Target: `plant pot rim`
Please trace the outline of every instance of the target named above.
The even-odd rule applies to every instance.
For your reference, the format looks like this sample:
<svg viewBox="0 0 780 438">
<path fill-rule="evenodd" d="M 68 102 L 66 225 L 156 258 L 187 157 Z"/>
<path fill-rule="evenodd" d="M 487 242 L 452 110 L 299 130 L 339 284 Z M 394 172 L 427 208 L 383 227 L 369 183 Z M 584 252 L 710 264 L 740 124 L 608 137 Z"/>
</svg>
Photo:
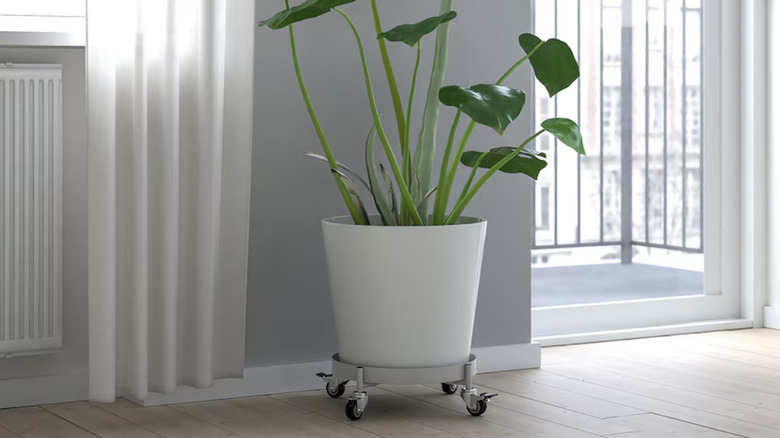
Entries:
<svg viewBox="0 0 780 438">
<path fill-rule="evenodd" d="M 369 215 L 370 225 L 367 227 L 375 228 L 398 229 L 407 229 L 411 230 L 453 228 L 479 226 L 486 223 L 486 219 L 468 216 L 462 216 L 457 220 L 455 224 L 445 225 L 424 225 L 420 226 L 404 225 L 382 225 L 380 215 Z M 330 226 L 339 226 L 364 228 L 368 226 L 354 224 L 351 216 L 347 215 L 339 215 L 321 219 L 322 225 L 327 224 Z"/>
</svg>

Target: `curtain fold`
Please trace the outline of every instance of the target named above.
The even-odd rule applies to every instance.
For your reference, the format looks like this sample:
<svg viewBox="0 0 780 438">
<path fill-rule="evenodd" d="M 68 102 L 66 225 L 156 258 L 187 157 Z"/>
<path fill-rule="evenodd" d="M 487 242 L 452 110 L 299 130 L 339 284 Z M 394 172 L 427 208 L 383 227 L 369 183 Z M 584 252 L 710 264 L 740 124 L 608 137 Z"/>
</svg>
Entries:
<svg viewBox="0 0 780 438">
<path fill-rule="evenodd" d="M 143 400 L 149 391 L 170 393 L 179 385 L 209 387 L 215 378 L 240 377 L 243 370 L 245 302 L 246 293 L 252 113 L 254 2 L 250 0 L 130 0 L 116 2 L 87 0 L 88 179 L 90 400 L 111 401 L 122 394 Z"/>
</svg>

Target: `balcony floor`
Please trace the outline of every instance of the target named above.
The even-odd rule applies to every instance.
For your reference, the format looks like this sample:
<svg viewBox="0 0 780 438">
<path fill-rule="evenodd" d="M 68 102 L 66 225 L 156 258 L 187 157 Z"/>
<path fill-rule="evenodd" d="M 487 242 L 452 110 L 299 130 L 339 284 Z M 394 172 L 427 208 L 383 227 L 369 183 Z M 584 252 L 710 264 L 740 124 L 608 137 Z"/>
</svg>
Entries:
<svg viewBox="0 0 780 438">
<path fill-rule="evenodd" d="M 694 295 L 703 293 L 703 273 L 694 271 L 636 263 L 623 265 L 618 263 L 557 267 L 532 268 L 532 307 L 539 307 L 630 300 Z"/>
</svg>

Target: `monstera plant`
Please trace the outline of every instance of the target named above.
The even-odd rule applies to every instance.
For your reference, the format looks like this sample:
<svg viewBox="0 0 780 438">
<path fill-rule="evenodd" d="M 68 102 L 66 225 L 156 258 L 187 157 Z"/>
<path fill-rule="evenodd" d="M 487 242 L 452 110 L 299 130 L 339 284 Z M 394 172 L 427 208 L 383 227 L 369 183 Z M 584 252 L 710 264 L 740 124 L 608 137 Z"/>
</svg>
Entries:
<svg viewBox="0 0 780 438">
<path fill-rule="evenodd" d="M 452 0 L 441 0 L 440 14 L 412 24 L 401 24 L 386 31 L 382 30 L 376 0 L 370 0 L 378 45 L 392 99 L 399 144 L 392 144 L 382 123 L 365 54 L 366 47 L 351 18 L 339 7 L 357 0 L 308 0 L 292 8 L 286 0 L 286 9 L 259 23 L 272 29 L 287 29 L 298 84 L 324 153 L 309 155 L 327 162 L 343 199 L 355 224 L 368 226 L 369 220 L 365 206 L 354 180 L 363 185 L 371 195 L 383 225 L 447 225 L 456 223 L 466 206 L 495 172 L 522 173 L 535 179 L 546 165 L 545 154 L 527 147 L 533 139 L 547 132 L 581 155 L 585 153 L 578 125 L 567 118 L 552 118 L 542 121 L 539 129 L 519 144 L 466 151 L 475 124 L 487 125 L 500 135 L 520 114 L 526 102 L 526 93 L 503 84 L 521 64 L 529 61 L 537 79 L 552 96 L 571 85 L 579 76 L 578 65 L 568 45 L 557 39 L 542 40 L 528 32 L 519 36 L 518 42 L 525 54 L 494 82 L 464 86 L 443 84 L 448 48 L 448 23 L 456 17 Z M 304 83 L 297 52 L 293 24 L 331 12 L 339 13 L 353 32 L 361 62 L 369 106 L 373 119 L 365 144 L 367 179 L 337 161 L 320 124 Z M 411 139 L 412 109 L 421 61 L 421 39 L 435 30 L 437 34 L 421 127 L 413 149 Z M 387 50 L 387 42 L 403 43 L 411 47 L 416 60 L 405 109 Z M 440 104 L 458 109 L 451 123 L 437 179 L 433 179 L 437 129 Z M 459 163 L 472 169 L 451 210 L 447 212 Z M 375 144 L 378 137 L 389 169 L 375 159 Z M 471 120 L 456 143 L 457 127 L 464 115 Z"/>
</svg>

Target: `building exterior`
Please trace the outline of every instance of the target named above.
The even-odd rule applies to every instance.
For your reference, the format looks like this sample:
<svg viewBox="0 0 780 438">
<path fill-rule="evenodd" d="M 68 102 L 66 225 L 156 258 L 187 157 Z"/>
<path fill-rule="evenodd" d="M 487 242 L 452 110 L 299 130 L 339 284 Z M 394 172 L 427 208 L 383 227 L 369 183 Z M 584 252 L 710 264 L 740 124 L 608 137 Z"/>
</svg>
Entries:
<svg viewBox="0 0 780 438">
<path fill-rule="evenodd" d="M 556 37 L 568 43 L 580 62 L 581 76 L 576 85 L 551 99 L 540 85 L 535 92 L 537 124 L 549 117 L 568 117 L 580 123 L 587 155 L 579 158 L 549 136 L 541 136 L 534 147 L 548 154 L 549 167 L 536 182 L 535 261 L 541 263 L 556 255 L 571 253 L 571 247 L 592 247 L 599 258 L 619 258 L 627 264 L 641 248 L 660 248 L 672 251 L 702 253 L 702 92 L 702 49 L 701 2 L 689 0 L 557 0 L 535 2 L 535 32 L 542 38 Z"/>
</svg>

